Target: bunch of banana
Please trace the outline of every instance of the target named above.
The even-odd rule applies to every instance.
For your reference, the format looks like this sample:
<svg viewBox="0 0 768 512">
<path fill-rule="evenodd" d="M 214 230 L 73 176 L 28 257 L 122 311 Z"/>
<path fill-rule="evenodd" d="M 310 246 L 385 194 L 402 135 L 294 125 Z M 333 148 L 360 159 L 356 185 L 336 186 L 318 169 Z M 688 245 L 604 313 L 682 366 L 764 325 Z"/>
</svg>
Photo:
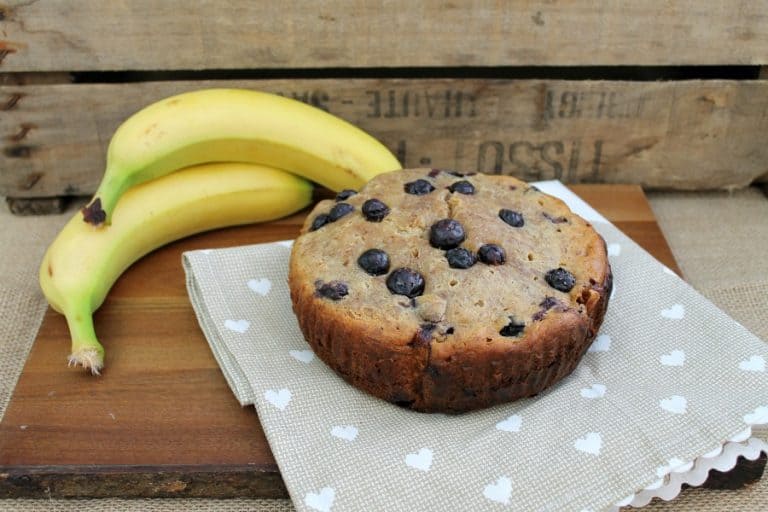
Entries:
<svg viewBox="0 0 768 512">
<path fill-rule="evenodd" d="M 235 161 L 256 163 L 290 171 L 331 190 L 356 189 L 381 172 L 399 169 L 401 165 L 388 149 L 364 131 L 326 112 L 298 101 L 267 93 L 238 89 L 206 89 L 178 95 L 152 104 L 132 116 L 117 129 L 108 148 L 105 174 L 90 205 L 84 209 L 85 221 L 95 225 L 109 223 L 116 203 L 125 190 L 134 185 L 195 164 L 216 161 Z"/>
<path fill-rule="evenodd" d="M 97 375 L 104 365 L 104 349 L 96 337 L 92 317 L 119 276 L 135 261 L 160 246 L 192 234 L 223 227 L 278 219 L 307 207 L 312 199 L 312 181 L 333 190 L 357 189 L 377 174 L 401 168 L 399 162 L 386 147 L 358 128 L 330 114 L 297 101 L 262 92 L 233 89 L 204 89 L 164 99 L 137 112 L 119 127 L 110 142 L 105 173 L 91 203 L 69 221 L 45 253 L 39 272 L 40 287 L 52 308 L 66 316 L 72 342 L 69 364 L 80 365 Z"/>
</svg>

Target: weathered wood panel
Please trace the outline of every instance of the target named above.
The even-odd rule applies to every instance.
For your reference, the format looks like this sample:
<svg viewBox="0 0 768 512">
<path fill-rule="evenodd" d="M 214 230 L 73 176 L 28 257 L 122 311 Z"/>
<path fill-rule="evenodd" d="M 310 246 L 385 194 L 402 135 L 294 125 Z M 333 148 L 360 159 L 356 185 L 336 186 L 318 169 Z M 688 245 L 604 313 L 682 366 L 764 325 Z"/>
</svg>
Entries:
<svg viewBox="0 0 768 512">
<path fill-rule="evenodd" d="M 160 70 L 185 69 L 367 67 L 545 65 L 643 65 L 768 64 L 768 0 L 694 0 L 664 0 L 595 2 L 588 0 L 513 1 L 495 2 L 478 0 L 413 2 L 405 0 L 316 2 L 307 0 L 284 2 L 217 0 L 184 2 L 75 0 L 51 2 L 12 0 L 0 5 L 0 71 Z"/>
<path fill-rule="evenodd" d="M 0 86 L 0 195 L 15 197 L 42 197 L 92 194 L 102 176 L 107 146 L 115 129 L 126 117 L 151 102 L 182 91 L 214 86 L 245 87 L 280 93 L 318 106 L 354 123 L 383 141 L 407 168 L 422 165 L 517 175 L 525 180 L 558 179 L 569 183 L 596 182 L 640 184 L 648 188 L 707 189 L 743 187 L 768 170 L 768 81 L 706 81 L 650 82 L 495 80 L 341 80 L 204 81 Z"/>
</svg>

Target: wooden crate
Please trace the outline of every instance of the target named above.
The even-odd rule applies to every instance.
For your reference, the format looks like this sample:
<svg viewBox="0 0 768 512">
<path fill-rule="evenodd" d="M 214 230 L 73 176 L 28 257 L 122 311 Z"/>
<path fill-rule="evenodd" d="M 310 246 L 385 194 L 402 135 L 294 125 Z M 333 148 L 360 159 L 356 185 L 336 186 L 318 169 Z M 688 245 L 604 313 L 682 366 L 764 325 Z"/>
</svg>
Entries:
<svg viewBox="0 0 768 512">
<path fill-rule="evenodd" d="M 152 101 L 178 92 L 207 87 L 245 87 L 275 92 L 305 101 L 357 124 L 384 142 L 406 166 L 426 165 L 515 175 L 528 180 L 559 179 L 565 182 L 633 183 L 649 188 L 696 189 L 731 189 L 748 185 L 768 172 L 768 81 L 759 77 L 760 66 L 768 65 L 768 1 L 568 1 L 452 2 L 364 1 L 306 2 L 192 2 L 136 0 L 122 3 L 76 0 L 69 2 L 9 2 L 0 6 L 0 191 L 15 211 L 41 212 L 61 206 L 63 196 L 92 194 L 102 176 L 109 137 L 125 118 Z"/>
</svg>

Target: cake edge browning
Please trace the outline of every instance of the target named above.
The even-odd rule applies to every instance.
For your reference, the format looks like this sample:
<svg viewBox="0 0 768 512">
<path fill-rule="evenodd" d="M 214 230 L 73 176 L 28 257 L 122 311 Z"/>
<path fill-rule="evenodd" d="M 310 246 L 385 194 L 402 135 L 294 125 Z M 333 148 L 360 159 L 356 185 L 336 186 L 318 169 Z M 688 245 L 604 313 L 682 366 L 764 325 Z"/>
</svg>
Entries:
<svg viewBox="0 0 768 512">
<path fill-rule="evenodd" d="M 542 322 L 541 327 L 518 341 L 510 341 L 505 349 L 455 352 L 453 359 L 432 357 L 432 343 L 395 345 L 388 345 L 374 328 L 341 318 L 324 312 L 332 312 L 331 303 L 317 300 L 313 289 L 296 285 L 292 280 L 290 290 L 294 309 L 301 331 L 317 356 L 337 374 L 353 386 L 381 399 L 420 412 L 462 413 L 537 395 L 572 373 L 595 338 L 604 319 L 612 287 L 612 273 L 608 267 L 604 281 L 590 290 L 592 301 L 587 303 L 587 316 L 574 313 L 558 315 L 558 322 Z M 469 367 L 472 375 L 464 376 L 462 367 Z M 335 342 L 354 339 L 356 343 Z M 414 334 L 402 333 L 407 338 Z"/>
<path fill-rule="evenodd" d="M 428 358 L 429 346 L 416 346 L 408 343 L 396 344 L 391 342 L 405 337 L 412 338 L 413 332 L 400 334 L 385 332 L 385 326 L 376 326 L 361 319 L 336 316 L 333 302 L 318 299 L 314 287 L 310 286 L 302 268 L 291 255 L 289 275 L 289 288 L 294 312 L 303 335 L 316 355 L 339 376 L 352 385 L 377 397 L 404 407 L 412 408 L 421 392 L 422 381 Z M 356 340 L 352 344 L 346 340 Z"/>
<path fill-rule="evenodd" d="M 535 327 L 520 340 L 510 342 L 504 347 L 497 343 L 494 350 L 457 352 L 447 357 L 444 353 L 431 357 L 428 365 L 420 403 L 411 408 L 424 412 L 442 412 L 457 413 L 480 409 L 536 395 L 549 388 L 573 372 L 596 337 L 605 316 L 612 287 L 612 272 L 608 268 L 603 282 L 587 290 L 590 300 L 586 304 L 587 314 L 583 315 L 573 311 L 558 314 L 556 321 L 549 322 L 545 321 Z M 472 369 L 464 375 L 463 366 Z"/>
</svg>

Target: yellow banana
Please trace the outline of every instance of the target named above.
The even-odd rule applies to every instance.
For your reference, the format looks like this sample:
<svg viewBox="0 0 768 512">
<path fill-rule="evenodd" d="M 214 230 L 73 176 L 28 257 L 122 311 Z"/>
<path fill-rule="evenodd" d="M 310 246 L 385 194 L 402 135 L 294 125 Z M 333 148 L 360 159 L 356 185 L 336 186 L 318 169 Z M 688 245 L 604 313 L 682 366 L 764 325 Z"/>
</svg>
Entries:
<svg viewBox="0 0 768 512">
<path fill-rule="evenodd" d="M 401 165 L 390 151 L 376 139 L 349 123 L 324 111 L 295 100 L 268 93 L 242 89 L 203 89 L 163 99 L 144 108 L 127 119 L 115 132 L 108 149 L 105 173 L 91 203 L 83 211 L 85 221 L 95 225 L 110 221 L 112 212 L 120 196 L 132 186 L 188 166 L 213 161 L 238 161 L 258 163 L 292 172 L 332 190 L 357 189 L 378 173 L 400 169 Z"/>
<path fill-rule="evenodd" d="M 272 220 L 295 212 L 309 205 L 312 199 L 313 184 L 299 177 L 280 170 L 249 163 L 211 163 L 187 168 L 137 186 L 127 191 L 115 208 L 112 225 L 99 229 L 83 222 L 78 212 L 65 226 L 47 250 L 39 270 L 39 281 L 44 294 L 53 309 L 65 315 L 72 340 L 70 364 L 81 365 L 97 375 L 103 366 L 104 349 L 97 339 L 91 315 L 102 303 L 117 278 L 133 263 L 147 253 L 174 240 L 196 233 L 221 227 Z"/>
</svg>

